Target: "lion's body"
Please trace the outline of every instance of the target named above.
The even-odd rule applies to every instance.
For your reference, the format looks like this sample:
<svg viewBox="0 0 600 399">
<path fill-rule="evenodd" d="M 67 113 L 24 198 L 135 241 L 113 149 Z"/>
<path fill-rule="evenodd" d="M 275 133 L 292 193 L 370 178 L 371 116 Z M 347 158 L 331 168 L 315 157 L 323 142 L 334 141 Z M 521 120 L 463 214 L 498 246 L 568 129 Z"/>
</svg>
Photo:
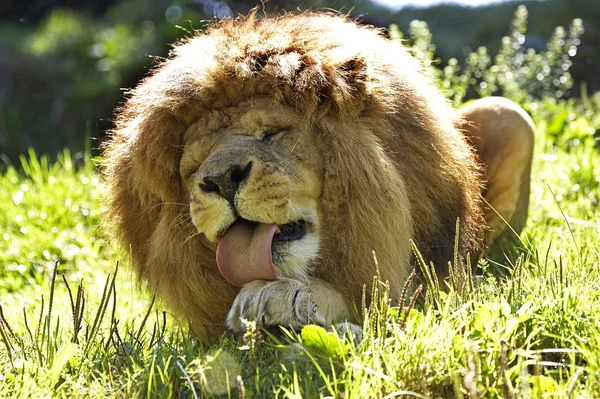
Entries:
<svg viewBox="0 0 600 399">
<path fill-rule="evenodd" d="M 414 240 L 427 261 L 432 261 L 442 271 L 453 257 L 456 219 L 460 220 L 459 252 L 464 258 L 481 250 L 485 229 L 480 198 L 481 171 L 464 136 L 456 127 L 455 113 L 420 70 L 420 64 L 402 47 L 383 38 L 378 31 L 333 15 L 308 14 L 261 20 L 253 18 L 224 22 L 174 48 L 172 57 L 135 89 L 118 117 L 116 128 L 106 153 L 106 174 L 110 189 L 111 214 L 116 221 L 118 235 L 130 249 L 137 272 L 177 312 L 190 319 L 197 334 L 208 338 L 224 329 L 226 316 L 240 290 L 223 278 L 216 261 L 217 242 L 238 215 L 248 221 L 283 225 L 295 211 L 309 222 L 311 241 L 300 241 L 318 252 L 309 256 L 275 264 L 277 275 L 294 283 L 254 282 L 243 288 L 236 315 L 246 315 L 248 300 L 253 294 L 264 300 L 265 291 L 281 296 L 282 307 L 298 283 L 313 288 L 312 296 L 321 307 L 337 293 L 340 308 L 360 299 L 365 283 L 368 288 L 376 271 L 372 253 L 377 253 L 379 277 L 390 282 L 393 295 L 398 294 L 413 267 L 410 240 Z M 232 162 L 237 162 L 248 171 L 227 201 L 222 191 L 207 179 Z M 284 132 L 271 142 L 264 140 L 267 126 Z M 331 321 L 348 316 L 348 309 L 336 311 Z"/>
</svg>

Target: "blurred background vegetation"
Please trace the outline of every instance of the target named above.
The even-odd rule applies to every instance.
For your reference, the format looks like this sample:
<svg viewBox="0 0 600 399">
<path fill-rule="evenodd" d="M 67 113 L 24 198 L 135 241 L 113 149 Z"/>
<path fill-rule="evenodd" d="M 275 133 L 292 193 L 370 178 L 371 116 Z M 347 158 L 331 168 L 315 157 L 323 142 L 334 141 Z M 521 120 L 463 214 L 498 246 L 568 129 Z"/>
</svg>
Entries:
<svg viewBox="0 0 600 399">
<path fill-rule="evenodd" d="M 0 153 L 12 160 L 31 147 L 39 153 L 58 154 L 66 145 L 76 153 L 90 144 L 95 150 L 110 127 L 114 108 L 122 101 L 125 90 L 134 86 L 160 58 L 168 55 L 169 44 L 204 27 L 210 20 L 245 13 L 261 2 L 254 0 L 40 0 L 29 1 L 3 0 L 0 5 Z M 266 11 L 331 8 L 345 12 L 365 23 L 387 28 L 392 38 L 409 43 L 418 57 L 431 66 L 447 96 L 458 104 L 470 98 L 494 94 L 506 95 L 524 105 L 531 112 L 541 108 L 552 114 L 553 98 L 585 105 L 587 126 L 576 128 L 593 138 L 599 126 L 600 97 L 591 95 L 600 89 L 600 0 L 505 1 L 486 6 L 474 7 L 446 4 L 425 8 L 412 7 L 392 10 L 370 0 L 281 0 L 264 4 Z M 550 119 L 550 131 L 564 132 L 567 124 L 577 118 L 566 107 L 561 107 Z"/>
</svg>

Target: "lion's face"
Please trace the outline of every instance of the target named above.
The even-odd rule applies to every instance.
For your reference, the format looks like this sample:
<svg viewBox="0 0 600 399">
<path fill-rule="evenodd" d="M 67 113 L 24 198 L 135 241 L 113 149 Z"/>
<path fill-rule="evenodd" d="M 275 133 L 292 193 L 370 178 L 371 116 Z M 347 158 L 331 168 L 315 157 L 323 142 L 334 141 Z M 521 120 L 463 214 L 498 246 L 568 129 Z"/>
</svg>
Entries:
<svg viewBox="0 0 600 399">
<path fill-rule="evenodd" d="M 199 232 L 204 234 L 210 242 L 217 244 L 217 262 L 222 275 L 233 284 L 240 285 L 258 278 L 274 280 L 277 276 L 306 280 L 312 264 L 319 256 L 319 204 L 322 193 L 323 163 L 315 138 L 308 123 L 291 109 L 267 99 L 253 99 L 238 106 L 214 111 L 194 123 L 186 132 L 180 170 L 184 188 L 189 194 L 191 220 Z"/>
</svg>

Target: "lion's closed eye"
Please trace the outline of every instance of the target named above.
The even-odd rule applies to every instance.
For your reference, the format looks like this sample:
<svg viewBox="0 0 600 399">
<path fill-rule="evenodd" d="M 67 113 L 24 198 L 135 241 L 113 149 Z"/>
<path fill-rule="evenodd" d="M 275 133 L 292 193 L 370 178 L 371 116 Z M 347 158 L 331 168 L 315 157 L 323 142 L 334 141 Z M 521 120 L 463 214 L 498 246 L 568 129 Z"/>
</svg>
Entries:
<svg viewBox="0 0 600 399">
<path fill-rule="evenodd" d="M 260 140 L 265 143 L 271 142 L 273 140 L 280 137 L 281 135 L 287 131 L 288 131 L 288 128 L 269 128 L 260 135 Z"/>
</svg>

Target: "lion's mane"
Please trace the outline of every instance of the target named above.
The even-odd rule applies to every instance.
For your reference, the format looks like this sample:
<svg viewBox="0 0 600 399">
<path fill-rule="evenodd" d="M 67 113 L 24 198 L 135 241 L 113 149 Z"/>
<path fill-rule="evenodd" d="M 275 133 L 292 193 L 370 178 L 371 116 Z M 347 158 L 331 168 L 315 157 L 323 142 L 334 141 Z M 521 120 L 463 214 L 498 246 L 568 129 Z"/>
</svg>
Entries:
<svg viewBox="0 0 600 399">
<path fill-rule="evenodd" d="M 238 289 L 228 284 L 217 271 L 214 250 L 189 222 L 189 194 L 183 190 L 179 170 L 184 131 L 201 115 L 261 95 L 295 108 L 323 133 L 319 143 L 326 166 L 323 199 L 324 226 L 328 226 L 321 244 L 322 261 L 315 274 L 359 300 L 363 284 L 369 284 L 376 271 L 371 252 L 376 251 L 380 274 L 390 281 L 393 292 L 400 290 L 412 264 L 399 262 L 410 250 L 410 243 L 398 239 L 400 231 L 409 229 L 424 258 L 443 270 L 453 256 L 456 219 L 460 219 L 459 253 L 465 257 L 480 245 L 484 227 L 479 200 L 479 172 L 471 149 L 455 126 L 454 113 L 423 72 L 420 64 L 401 45 L 387 41 L 379 30 L 361 26 L 338 15 L 307 13 L 263 20 L 254 15 L 233 21 L 224 21 L 177 45 L 168 60 L 164 61 L 133 91 L 116 118 L 116 127 L 107 146 L 105 174 L 110 194 L 110 213 L 120 239 L 128 246 L 136 272 L 177 312 L 190 319 L 196 332 L 206 338 L 224 328 L 224 319 Z M 390 170 L 402 184 L 389 183 Z M 409 203 L 393 200 L 407 197 Z M 397 214 L 410 215 L 406 218 L 395 218 Z"/>
</svg>

